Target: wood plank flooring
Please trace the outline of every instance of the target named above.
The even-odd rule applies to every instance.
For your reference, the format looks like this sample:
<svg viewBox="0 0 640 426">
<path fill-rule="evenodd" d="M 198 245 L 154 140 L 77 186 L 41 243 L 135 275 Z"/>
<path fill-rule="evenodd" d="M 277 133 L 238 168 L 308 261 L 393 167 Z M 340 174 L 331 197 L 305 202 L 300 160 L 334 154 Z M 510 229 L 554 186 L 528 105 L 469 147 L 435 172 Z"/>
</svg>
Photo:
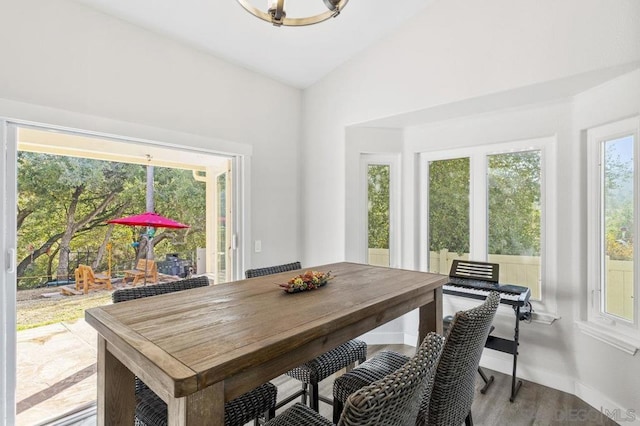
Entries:
<svg viewBox="0 0 640 426">
<path fill-rule="evenodd" d="M 485 369 L 485 374 L 495 376 L 495 380 L 485 395 L 479 392 L 484 383 L 478 375 L 476 385 L 476 393 L 472 409 L 474 425 L 482 426 L 567 425 L 616 425 L 616 423 L 580 399 L 572 395 L 534 383 L 524 381 L 514 403 L 509 402 L 511 383 L 511 376 Z M 278 387 L 278 400 L 283 399 L 287 396 L 293 394 L 300 386 L 299 382 L 286 376 L 281 376 L 271 381 Z M 370 345 L 368 352 L 369 357 L 379 350 L 385 349 L 394 350 L 411 356 L 415 351 L 414 347 L 403 345 L 394 345 L 376 346 Z M 320 383 L 320 394 L 332 398 L 332 388 L 333 378 L 329 377 Z M 332 419 L 332 407 L 320 401 L 320 413 L 328 419 Z M 282 408 L 277 414 L 286 408 Z"/>
<path fill-rule="evenodd" d="M 478 375 L 475 398 L 472 409 L 473 418 L 475 426 L 576 425 L 593 425 L 612 426 L 616 423 L 580 399 L 572 395 L 534 383 L 524 381 L 515 401 L 509 403 L 511 376 L 484 369 L 487 375 L 494 375 L 495 381 L 485 395 L 479 393 L 483 381 Z M 294 393 L 300 386 L 299 382 L 286 376 L 281 376 L 271 381 L 278 387 L 278 399 L 280 400 Z M 384 349 L 394 350 L 409 355 L 413 354 L 415 348 L 404 345 L 393 345 L 377 346 L 369 345 L 369 358 L 378 351 Z M 320 393 L 331 398 L 333 377 L 329 377 L 320 384 Z M 58 423 L 71 426 L 95 426 L 95 416 L 72 423 Z M 328 419 L 332 418 L 332 407 L 322 402 L 320 402 L 320 413 Z M 285 406 L 277 412 L 284 411 Z"/>
</svg>

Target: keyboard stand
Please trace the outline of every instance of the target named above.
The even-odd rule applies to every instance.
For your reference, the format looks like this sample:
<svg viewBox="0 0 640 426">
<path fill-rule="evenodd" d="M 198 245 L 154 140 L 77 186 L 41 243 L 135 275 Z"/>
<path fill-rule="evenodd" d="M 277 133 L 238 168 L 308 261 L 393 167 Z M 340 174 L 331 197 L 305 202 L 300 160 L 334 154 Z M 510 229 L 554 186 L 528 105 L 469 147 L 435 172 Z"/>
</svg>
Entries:
<svg viewBox="0 0 640 426">
<path fill-rule="evenodd" d="M 451 285 L 455 288 L 444 288 L 442 293 L 484 300 L 486 295 L 456 289 L 455 286 L 485 291 L 497 290 L 505 294 L 520 294 L 517 300 L 506 298 L 501 299 L 501 303 L 514 306 L 516 319 L 513 340 L 501 338 L 489 335 L 484 347 L 513 355 L 512 380 L 510 402 L 514 402 L 516 396 L 522 384 L 521 380 L 516 379 L 519 337 L 520 308 L 529 300 L 530 290 L 524 287 L 512 285 L 499 285 L 499 264 L 458 259 L 453 259 L 449 275 L 451 282 L 444 287 Z M 487 378 L 482 369 L 477 369 L 485 384 L 480 393 L 484 394 L 493 382 L 494 377 Z"/>
<path fill-rule="evenodd" d="M 493 382 L 494 380 L 494 376 L 492 375 L 488 378 L 480 366 L 479 368 L 478 366 L 478 372 L 481 377 L 485 383 L 484 387 L 479 391 L 483 394 L 485 394 L 488 389 Z"/>
<path fill-rule="evenodd" d="M 517 371 L 517 361 L 519 340 L 520 305 L 516 305 L 516 316 L 514 334 L 514 339 L 511 340 L 489 335 L 484 347 L 505 353 L 512 354 L 513 358 L 512 380 L 510 402 L 514 402 L 516 396 L 519 390 L 522 385 L 522 381 L 517 379 L 516 373 Z M 483 395 L 493 382 L 493 375 L 489 378 L 479 369 L 480 374 L 485 382 L 485 386 L 480 390 Z"/>
<path fill-rule="evenodd" d="M 517 379 L 517 361 L 519 341 L 519 326 L 521 310 L 520 304 L 509 300 L 502 300 L 500 304 L 506 304 L 514 307 L 516 320 L 515 321 L 514 338 L 512 340 L 489 335 L 485 344 L 485 348 L 487 348 L 505 353 L 511 354 L 513 358 L 512 380 L 510 402 L 514 402 L 523 381 Z M 461 292 L 453 290 L 444 289 L 442 293 L 456 296 L 484 300 L 486 296 Z M 478 371 L 485 384 L 481 391 L 482 395 L 486 392 L 494 380 L 493 376 L 488 377 L 479 367 Z"/>
</svg>

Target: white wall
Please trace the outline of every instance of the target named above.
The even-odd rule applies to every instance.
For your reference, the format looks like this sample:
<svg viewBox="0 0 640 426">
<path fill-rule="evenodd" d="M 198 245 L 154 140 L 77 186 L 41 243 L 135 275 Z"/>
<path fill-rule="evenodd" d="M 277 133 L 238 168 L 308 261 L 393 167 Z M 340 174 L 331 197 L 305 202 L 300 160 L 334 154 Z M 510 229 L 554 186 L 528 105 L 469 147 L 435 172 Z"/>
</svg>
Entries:
<svg viewBox="0 0 640 426">
<path fill-rule="evenodd" d="M 345 241 L 345 156 L 345 126 L 426 109 L 542 83 L 640 60 L 640 28 L 635 23 L 640 15 L 640 3 L 632 0 L 611 1 L 603 0 L 526 1 L 496 0 L 475 1 L 452 0 L 436 2 L 394 34 L 346 63 L 304 93 L 303 158 L 312 158 L 317 171 L 304 176 L 303 225 L 302 235 L 306 264 L 344 259 Z M 325 200 L 331 209 L 318 209 L 313 205 L 317 199 Z M 323 235 L 322 240 L 311 239 L 311 235 Z"/>
<path fill-rule="evenodd" d="M 3 3 L 0 18 L 1 59 L 0 74 L 0 115 L 131 136 L 167 138 L 170 143 L 182 139 L 183 145 L 231 151 L 249 146 L 252 156 L 250 212 L 253 238 L 262 240 L 263 252 L 253 255 L 253 267 L 292 260 L 302 252 L 303 264 L 317 264 L 346 258 L 347 191 L 347 126 L 478 99 L 476 106 L 482 112 L 483 100 L 496 94 L 568 79 L 584 74 L 640 61 L 640 2 L 633 0 L 527 0 L 437 1 L 393 35 L 355 57 L 301 95 L 296 90 L 66 0 L 23 0 Z M 558 260 L 571 265 L 556 278 L 564 290 L 557 307 L 563 319 L 550 326 L 532 324 L 523 338 L 521 373 L 566 389 L 574 385 L 578 393 L 605 396 L 623 408 L 640 408 L 630 377 L 640 377 L 637 360 L 575 331 L 570 321 L 582 315 L 583 307 L 577 297 L 584 285 L 584 193 L 584 154 L 579 130 L 639 111 L 638 103 L 623 93 L 638 89 L 635 80 L 585 92 L 569 104 L 528 105 L 528 100 L 513 99 L 525 106 L 523 110 L 501 112 L 482 118 L 425 125 L 406 132 L 410 140 L 447 130 L 450 139 L 480 131 L 474 143 L 556 131 L 559 136 L 558 156 L 568 176 L 562 188 L 572 195 L 558 201 L 563 210 L 559 225 L 570 251 Z M 414 193 L 404 190 L 406 251 L 415 247 Z M 412 151 L 427 147 L 423 142 L 403 150 L 404 181 L 411 181 L 415 173 Z M 415 266 L 415 256 L 405 252 L 405 267 Z M 431 138 L 430 148 L 444 147 L 444 142 Z M 486 125 L 493 124 L 504 126 L 502 131 Z M 266 112 L 280 110 L 279 118 Z M 298 234 L 299 217 L 304 219 Z"/>
<path fill-rule="evenodd" d="M 566 207 L 570 213 L 563 224 L 568 230 L 566 245 L 571 257 L 567 257 L 569 268 L 560 278 L 561 282 L 569 283 L 573 291 L 572 317 L 567 315 L 567 320 L 586 320 L 587 316 L 586 296 L 587 292 L 587 237 L 586 196 L 587 190 L 586 167 L 587 148 L 586 131 L 590 128 L 629 117 L 640 115 L 640 69 L 576 96 L 573 104 L 572 135 L 570 142 L 565 146 L 564 161 L 570 165 L 567 178 Z M 568 334 L 573 336 L 576 351 L 571 356 L 570 360 L 577 372 L 577 382 L 585 386 L 578 386 L 577 390 L 585 400 L 596 399 L 592 395 L 600 391 L 623 408 L 632 408 L 640 413 L 640 397 L 637 380 L 640 375 L 640 353 L 632 356 L 574 330 L 568 330 L 570 325 L 566 324 Z"/>
<path fill-rule="evenodd" d="M 351 224 L 358 220 L 351 206 L 353 154 L 350 150 L 352 141 L 360 143 L 349 126 L 398 126 L 404 129 L 404 140 L 399 151 L 403 153 L 403 266 L 417 268 L 418 200 L 414 183 L 418 171 L 414 155 L 424 151 L 550 136 L 557 138 L 558 183 L 555 210 L 558 231 L 555 236 L 558 268 L 551 284 L 558 288 L 556 313 L 561 318 L 550 325 L 536 323 L 523 325 L 519 375 L 576 394 L 596 407 L 640 409 L 640 400 L 634 378 L 640 377 L 639 360 L 580 333 L 573 322 L 583 316 L 585 306 L 586 182 L 584 178 L 585 148 L 579 133 L 590 126 L 640 113 L 637 74 L 622 75 L 638 67 L 640 56 L 640 2 L 595 0 L 529 1 L 488 0 L 479 2 L 439 1 L 392 36 L 361 53 L 304 93 L 303 157 L 314 158 L 323 171 L 318 176 L 304 176 L 302 238 L 306 263 L 318 263 L 349 258 Z M 482 363 L 509 373 L 511 357 L 488 350 Z M 508 335 L 513 326 L 511 313 L 502 309 L 496 324 Z M 415 318 L 410 315 L 405 320 L 405 335 L 413 333 Z M 332 206 L 331 211 L 313 209 L 313 199 Z M 323 240 L 309 243 L 313 234 L 323 235 Z M 605 86 L 592 87 L 620 76 Z M 446 306 L 451 311 L 465 303 Z"/>
<path fill-rule="evenodd" d="M 253 152 L 250 188 L 252 236 L 262 240 L 263 252 L 252 255 L 252 266 L 266 265 L 298 257 L 298 184 L 296 164 L 298 157 L 301 115 L 301 95 L 299 91 L 160 36 L 112 18 L 72 1 L 62 0 L 22 0 L 3 2 L 0 17 L 1 63 L 0 70 L 0 116 L 41 121 L 49 124 L 68 125 L 126 136 L 139 136 L 189 146 L 232 152 Z M 280 111 L 282 115 L 272 115 L 268 111 Z"/>
</svg>

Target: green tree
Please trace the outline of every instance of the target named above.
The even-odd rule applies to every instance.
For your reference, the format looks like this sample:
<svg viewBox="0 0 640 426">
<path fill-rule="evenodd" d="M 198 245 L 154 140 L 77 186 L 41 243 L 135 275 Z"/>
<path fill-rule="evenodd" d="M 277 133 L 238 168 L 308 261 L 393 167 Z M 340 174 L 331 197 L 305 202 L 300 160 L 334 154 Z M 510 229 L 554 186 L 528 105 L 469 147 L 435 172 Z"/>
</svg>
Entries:
<svg viewBox="0 0 640 426">
<path fill-rule="evenodd" d="M 389 204 L 389 185 L 390 181 L 389 172 L 390 167 L 387 165 L 368 165 L 368 248 L 389 249 L 389 225 L 390 215 Z"/>
<path fill-rule="evenodd" d="M 633 156 L 622 158 L 621 152 L 631 152 L 632 148 L 624 145 L 632 145 L 632 141 L 629 137 L 607 142 L 605 151 L 604 172 L 604 203 L 606 252 L 612 260 L 623 260 L 628 261 L 633 260 L 634 227 L 633 188 Z"/>
<path fill-rule="evenodd" d="M 19 152 L 18 157 L 18 230 L 19 240 L 25 243 L 19 251 L 22 255 L 17 271 L 19 278 L 41 256 L 47 254 L 51 256 L 54 249 L 57 257 L 56 275 L 61 278 L 67 276 L 69 269 L 69 255 L 72 249 L 71 241 L 78 235 L 100 227 L 120 209 L 117 199 L 123 188 L 123 183 L 128 177 L 131 170 L 131 165 L 63 156 L 25 152 Z M 52 262 L 48 261 L 47 275 L 50 279 Z"/>
<path fill-rule="evenodd" d="M 145 166 L 26 152 L 19 152 L 18 157 L 18 254 L 20 261 L 17 269 L 19 286 L 33 286 L 42 281 L 42 275 L 51 279 L 55 270 L 59 278 L 66 278 L 72 264 L 74 253 L 83 252 L 89 254 L 82 262 L 89 262 L 95 268 L 106 269 L 106 247 L 111 242 L 113 264 L 128 270 L 138 254 L 132 244 L 145 229 L 106 224 L 107 219 L 144 212 L 146 177 Z M 156 212 L 192 226 L 186 230 L 158 230 L 152 245 L 159 247 L 162 254 L 175 252 L 187 255 L 206 243 L 205 228 L 205 183 L 195 181 L 190 170 L 158 168 L 155 187 L 156 201 Z M 33 279 L 23 279 L 24 275 L 33 276 Z"/>
<path fill-rule="evenodd" d="M 155 192 L 156 212 L 183 223 L 187 224 L 191 227 L 184 229 L 160 229 L 152 241 L 156 255 L 178 252 L 183 253 L 193 253 L 197 247 L 204 247 L 206 243 L 205 219 L 206 215 L 206 186 L 204 182 L 195 181 L 192 170 L 185 170 L 156 167 Z"/>
<path fill-rule="evenodd" d="M 540 252 L 541 213 L 540 194 L 540 151 L 532 151 L 489 156 L 488 193 L 489 207 L 488 230 L 489 234 L 488 249 L 490 254 L 519 255 L 538 256 Z"/>
<path fill-rule="evenodd" d="M 439 251 L 444 249 L 461 254 L 469 252 L 469 190 L 470 186 L 469 163 L 468 157 L 455 159 L 429 162 L 429 223 L 430 251 Z"/>
<path fill-rule="evenodd" d="M 538 152 L 527 152 L 523 153 L 494 155 L 487 158 L 489 162 L 488 187 L 488 230 L 489 234 L 488 247 L 489 253 L 519 255 L 525 254 L 534 255 L 539 254 L 540 246 L 540 157 Z M 445 249 L 460 254 L 469 253 L 470 229 L 470 162 L 468 157 L 429 162 L 429 223 L 430 251 L 438 251 Z"/>
</svg>

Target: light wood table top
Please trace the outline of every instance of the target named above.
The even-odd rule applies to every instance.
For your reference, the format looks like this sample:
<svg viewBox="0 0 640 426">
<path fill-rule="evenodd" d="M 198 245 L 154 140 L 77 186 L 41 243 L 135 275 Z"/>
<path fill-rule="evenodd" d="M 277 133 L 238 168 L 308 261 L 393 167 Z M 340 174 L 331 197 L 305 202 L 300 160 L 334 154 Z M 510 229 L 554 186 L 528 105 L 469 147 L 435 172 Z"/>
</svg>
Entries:
<svg viewBox="0 0 640 426">
<path fill-rule="evenodd" d="M 420 272 L 386 268 L 350 263 L 338 263 L 130 301 L 86 310 L 86 320 L 99 332 L 98 355 L 98 424 L 133 424 L 133 375 L 138 376 L 169 405 L 169 424 L 223 424 L 224 403 L 350 339 L 354 338 L 410 311 L 420 307 L 419 336 L 422 340 L 429 330 L 442 332 L 442 286 L 447 280 L 446 276 Z M 289 294 L 277 285 L 308 269 L 331 273 L 336 277 L 325 286 L 311 291 Z"/>
</svg>

